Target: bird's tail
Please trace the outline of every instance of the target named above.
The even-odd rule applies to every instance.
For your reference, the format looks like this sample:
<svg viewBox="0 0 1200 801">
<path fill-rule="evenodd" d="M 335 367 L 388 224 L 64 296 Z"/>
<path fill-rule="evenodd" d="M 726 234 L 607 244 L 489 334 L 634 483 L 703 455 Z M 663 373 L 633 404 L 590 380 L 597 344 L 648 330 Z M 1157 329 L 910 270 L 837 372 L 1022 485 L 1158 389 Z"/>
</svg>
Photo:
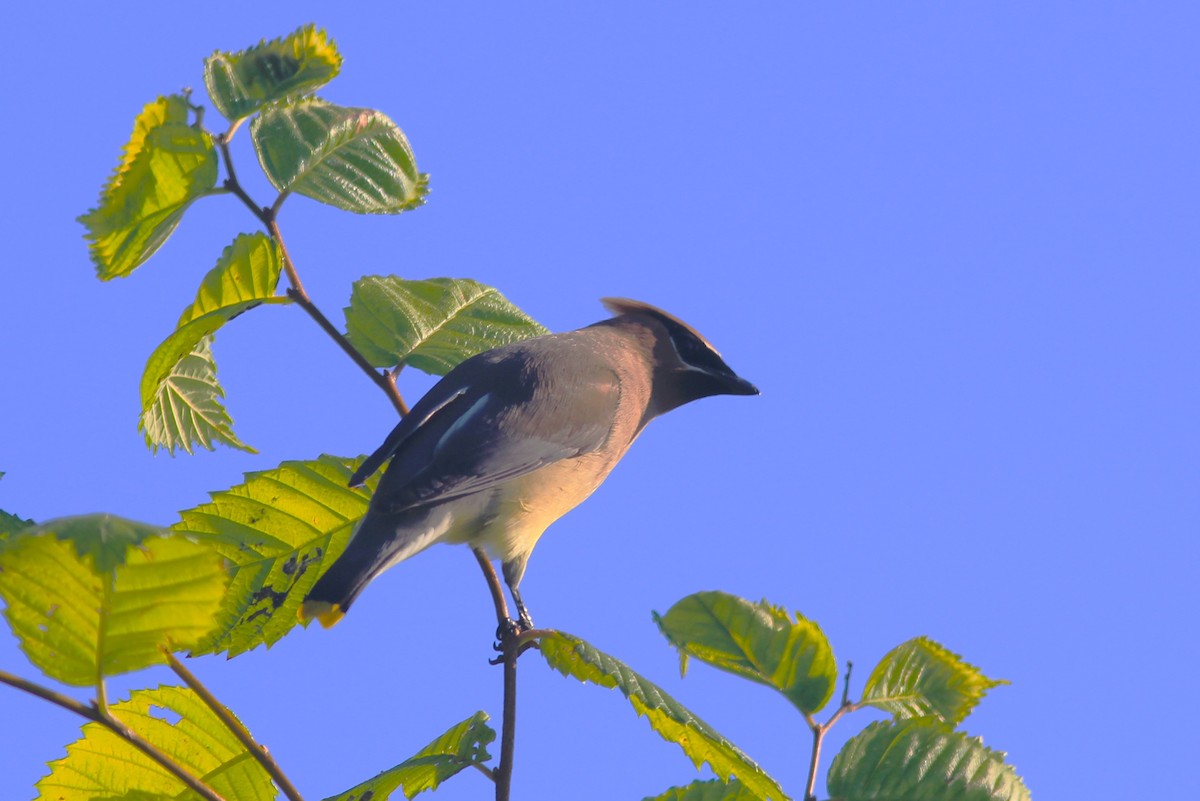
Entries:
<svg viewBox="0 0 1200 801">
<path fill-rule="evenodd" d="M 325 629 L 339 622 L 355 600 L 371 580 L 391 566 L 428 547 L 445 531 L 445 526 L 431 526 L 430 515 L 423 515 L 421 519 L 407 521 L 409 525 L 399 525 L 395 519 L 369 514 L 354 533 L 343 552 L 317 581 L 308 593 L 297 615 L 304 624 L 316 618 Z"/>
</svg>

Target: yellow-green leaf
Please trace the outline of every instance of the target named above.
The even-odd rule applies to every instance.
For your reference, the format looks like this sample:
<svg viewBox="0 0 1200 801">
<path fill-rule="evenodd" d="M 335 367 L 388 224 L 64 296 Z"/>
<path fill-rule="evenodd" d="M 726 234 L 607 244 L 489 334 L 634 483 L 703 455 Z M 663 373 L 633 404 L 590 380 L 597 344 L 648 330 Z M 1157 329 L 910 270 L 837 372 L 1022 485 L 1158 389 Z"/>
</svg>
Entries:
<svg viewBox="0 0 1200 801">
<path fill-rule="evenodd" d="M 718 780 L 696 781 L 684 787 L 674 787 L 662 794 L 652 797 L 647 797 L 642 801 L 752 801 L 758 797 L 752 793 L 736 779 L 728 782 Z"/>
<path fill-rule="evenodd" d="M 72 685 L 95 685 L 101 677 L 131 671 L 165 661 L 159 647 L 190 648 L 210 631 L 228 580 L 223 561 L 214 549 L 160 529 L 108 515 L 91 515 L 55 520 L 15 533 L 0 552 L 0 594 L 6 602 L 5 615 L 29 659 L 50 677 Z"/>
<path fill-rule="evenodd" d="M 827 639 L 817 624 L 796 614 L 794 619 L 783 609 L 764 602 L 755 603 L 723 592 L 711 591 L 693 594 L 679 601 L 663 616 L 653 615 L 662 632 L 681 654 L 681 671 L 685 670 L 687 657 L 693 656 L 726 671 L 775 688 L 807 715 L 818 711 L 830 700 L 838 678 L 837 664 Z"/>
<path fill-rule="evenodd" d="M 247 474 L 245 483 L 212 495 L 209 503 L 184 512 L 174 529 L 211 545 L 229 560 L 234 575 L 218 616 L 218 624 L 211 635 L 193 649 L 193 653 L 228 652 L 231 657 L 262 644 L 272 645 L 298 624 L 297 613 L 305 595 L 317 579 L 322 564 L 329 564 L 343 551 L 355 524 L 364 514 L 378 478 L 371 479 L 366 486 L 352 489 L 346 485 L 361 459 L 350 460 L 326 455 L 309 462 L 285 462 L 273 470 Z"/>
<path fill-rule="evenodd" d="M 223 251 L 215 266 L 204 278 L 195 301 L 183 312 L 176 331 L 157 348 L 148 360 L 141 382 L 141 412 L 139 427 L 152 451 L 164 446 L 173 454 L 179 448 L 191 454 L 196 443 L 210 451 L 217 442 L 252 452 L 252 448 L 241 442 L 233 433 L 232 420 L 221 403 L 224 393 L 216 379 L 216 367 L 211 354 L 212 337 L 226 322 L 258 305 L 289 303 L 289 298 L 274 295 L 282 266 L 281 254 L 274 241 L 262 234 L 241 235 Z"/>
<path fill-rule="evenodd" d="M 108 707 L 111 714 L 184 768 L 201 779 L 227 801 L 271 801 L 277 794 L 267 773 L 217 717 L 190 689 L 163 685 L 155 689 L 133 691 L 129 700 Z M 176 800 L 197 798 L 182 783 L 130 744 L 99 723 L 83 725 L 81 738 L 67 747 L 67 756 L 48 764 L 52 772 L 37 783 L 41 798 L 57 801 L 93 801 L 97 799 Z"/>
<path fill-rule="evenodd" d="M 161 98 L 145 107 L 136 120 L 133 133 L 109 182 L 103 187 L 98 206 L 78 219 L 86 228 L 90 255 L 102 280 L 126 275 L 149 258 L 166 241 L 191 203 L 214 188 L 217 177 L 217 155 L 211 137 L 205 132 L 188 124 L 188 106 L 186 97 L 176 95 Z"/>
<path fill-rule="evenodd" d="M 252 122 L 251 133 L 261 165 L 274 187 L 282 192 L 295 192 L 341 209 L 358 213 L 397 213 L 421 206 L 427 191 L 428 177 L 417 170 L 413 154 L 404 133 L 385 115 L 375 110 L 337 106 L 315 98 L 307 98 L 296 102 L 269 106 Z"/>
<path fill-rule="evenodd" d="M 236 120 L 250 115 L 269 103 L 311 93 L 334 78 L 340 70 L 342 58 L 334 43 L 323 30 L 309 24 L 288 35 L 233 53 L 217 51 L 205 61 L 204 80 L 213 103 L 227 119 Z"/>
<path fill-rule="evenodd" d="M 1005 754 L 985 747 L 980 738 L 969 736 L 934 718 L 913 718 L 905 720 L 876 722 L 846 743 L 831 765 L 827 777 L 828 795 L 841 801 L 1029 801 L 1030 793 L 1013 767 L 1004 762 Z"/>
<path fill-rule="evenodd" d="M 737 778 L 756 799 L 786 799 L 780 786 L 745 754 L 657 686 L 618 660 L 600 651 L 577 637 L 561 632 L 550 632 L 540 639 L 540 652 L 550 666 L 569 676 L 605 687 L 618 689 L 630 702 L 639 715 L 645 715 L 652 728 L 666 740 L 678 744 L 697 768 L 707 762 L 716 775 L 722 779 Z"/>
<path fill-rule="evenodd" d="M 348 338 L 376 368 L 407 364 L 435 375 L 443 375 L 466 358 L 502 345 L 548 333 L 546 329 L 511 303 L 496 289 L 469 279 L 438 278 L 425 280 L 407 280 L 392 276 L 367 276 L 354 283 L 350 307 L 345 309 Z"/>
<path fill-rule="evenodd" d="M 409 800 L 422 791 L 436 789 L 445 781 L 468 767 L 485 764 L 490 758 L 485 746 L 495 739 L 495 732 L 487 725 L 488 715 L 478 711 L 474 716 L 456 724 L 408 760 L 345 792 L 329 797 L 323 801 L 385 801 L 398 789 Z"/>
<path fill-rule="evenodd" d="M 965 718 L 988 690 L 1006 682 L 988 678 L 976 667 L 968 663 L 957 654 L 926 637 L 918 637 L 900 645 L 887 654 L 874 669 L 864 689 L 863 701 L 892 713 L 898 718 L 933 716 L 956 725 Z"/>
</svg>

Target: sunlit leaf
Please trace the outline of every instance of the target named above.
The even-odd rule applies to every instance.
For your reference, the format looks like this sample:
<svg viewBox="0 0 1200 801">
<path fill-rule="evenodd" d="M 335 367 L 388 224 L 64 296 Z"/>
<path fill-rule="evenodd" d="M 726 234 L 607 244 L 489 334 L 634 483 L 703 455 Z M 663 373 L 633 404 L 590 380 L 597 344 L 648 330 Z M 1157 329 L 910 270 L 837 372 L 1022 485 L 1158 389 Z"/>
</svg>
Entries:
<svg viewBox="0 0 1200 801">
<path fill-rule="evenodd" d="M 149 258 L 171 234 L 189 205 L 215 187 L 217 176 L 217 156 L 211 137 L 203 131 L 188 124 L 188 106 L 186 97 L 176 95 L 161 98 L 145 107 L 136 120 L 132 136 L 113 175 L 102 190 L 98 207 L 81 216 L 79 220 L 86 228 L 90 255 L 102 280 L 126 275 Z"/>
<path fill-rule="evenodd" d="M 934 716 L 957 725 L 965 718 L 988 690 L 1006 682 L 989 679 L 976 667 L 964 661 L 961 657 L 928 638 L 918 637 L 899 646 L 887 654 L 874 669 L 864 689 L 863 701 L 890 712 L 899 718 Z"/>
<path fill-rule="evenodd" d="M 110 706 L 111 714 L 192 774 L 213 788 L 226 801 L 270 801 L 276 797 L 275 789 L 264 769 L 191 689 L 163 685 L 153 690 L 134 690 L 129 700 Z M 48 764 L 52 772 L 37 783 L 41 798 L 57 801 L 92 801 L 99 799 L 142 801 L 197 798 L 182 783 L 129 743 L 99 723 L 83 725 L 81 738 L 67 747 L 67 756 Z"/>
<path fill-rule="evenodd" d="M 245 483 L 212 494 L 212 501 L 183 513 L 175 529 L 212 545 L 232 563 L 233 578 L 218 615 L 218 625 L 208 637 L 193 649 L 194 654 L 227 651 L 231 657 L 262 644 L 272 645 L 298 624 L 297 611 L 324 565 L 330 564 L 344 549 L 355 524 L 364 514 L 378 478 L 368 481 L 364 487 L 351 489 L 346 485 L 359 461 L 324 455 L 315 461 L 285 462 L 273 470 L 247 474 Z"/>
<path fill-rule="evenodd" d="M 848 742 L 834 759 L 827 776 L 827 786 L 830 797 L 845 801 L 1029 801 L 1031 795 L 1013 767 L 1004 763 L 1004 753 L 986 748 L 978 737 L 971 737 L 934 718 L 913 718 L 905 720 L 876 722 Z"/>
<path fill-rule="evenodd" d="M 252 234 L 241 234 L 223 251 L 216 264 L 205 276 L 198 291 L 196 301 L 181 314 L 178 326 L 182 326 L 209 313 L 250 301 L 274 298 L 282 269 L 282 259 L 278 244 L 260 231 Z"/>
<path fill-rule="evenodd" d="M 547 333 L 546 329 L 516 307 L 495 289 L 472 280 L 443 278 L 423 280 L 407 280 L 392 276 L 367 276 L 355 282 L 349 307 L 345 309 L 348 336 L 353 345 L 377 368 L 406 364 L 436 375 L 442 375 L 466 358 L 502 345 Z"/>
<path fill-rule="evenodd" d="M 275 188 L 282 192 L 295 192 L 348 211 L 360 213 L 398 213 L 422 205 L 427 189 L 427 176 L 418 172 L 408 141 L 398 127 L 380 111 L 337 106 L 315 98 L 307 98 L 294 103 L 269 106 L 252 122 L 251 132 L 261 165 Z"/>
<path fill-rule="evenodd" d="M 284 37 L 260 43 L 248 49 L 232 53 L 217 51 L 205 61 L 204 78 L 208 92 L 215 106 L 227 119 L 234 120 L 248 116 L 269 103 L 310 93 L 334 78 L 340 70 L 342 59 L 333 42 L 324 31 L 309 24 Z"/>
<path fill-rule="evenodd" d="M 827 639 L 817 624 L 798 615 L 793 619 L 786 610 L 763 602 L 755 603 L 723 592 L 712 591 L 695 593 L 679 601 L 663 616 L 653 615 L 663 633 L 680 652 L 682 672 L 686 670 L 687 658 L 693 656 L 726 671 L 775 688 L 804 713 L 810 714 L 824 707 L 832 695 L 838 679 L 837 664 Z"/>
<path fill-rule="evenodd" d="M 183 312 L 176 331 L 157 348 L 148 360 L 141 382 L 142 410 L 139 427 L 152 451 L 162 447 L 173 453 L 179 448 L 191 454 L 196 444 L 210 450 L 218 443 L 253 452 L 233 434 L 231 419 L 221 402 L 224 392 L 216 380 L 216 367 L 211 354 L 212 335 L 227 322 L 257 305 L 289 303 L 289 298 L 274 295 L 281 269 L 281 258 L 277 245 L 264 234 L 240 235 L 224 250 L 216 265 L 204 278 L 195 301 Z"/>
<path fill-rule="evenodd" d="M 696 781 L 684 787 L 675 787 L 662 794 L 652 797 L 647 797 L 642 801 L 753 801 L 759 797 L 752 793 L 735 779 L 728 782 L 718 780 Z"/>
<path fill-rule="evenodd" d="M 14 534 L 0 552 L 0 594 L 6 602 L 5 615 L 30 660 L 50 677 L 72 685 L 93 685 L 103 676 L 119 674 L 165 661 L 159 647 L 190 648 L 210 631 L 228 580 L 223 561 L 213 549 L 154 527 L 108 515 L 91 515 L 50 521 Z"/>
<path fill-rule="evenodd" d="M 550 632 L 540 639 L 540 652 L 550 665 L 565 675 L 605 687 L 618 689 L 630 702 L 639 715 L 645 715 L 653 729 L 669 742 L 677 743 L 697 768 L 707 762 L 716 775 L 724 780 L 735 776 L 756 799 L 782 799 L 786 797 L 777 783 L 735 746 L 661 689 L 618 660 L 602 652 L 580 639 L 562 632 Z"/>
<path fill-rule="evenodd" d="M 324 801 L 386 801 L 395 790 L 400 790 L 407 799 L 411 799 L 422 791 L 435 789 L 446 780 L 469 767 L 486 763 L 490 758 L 485 746 L 495 739 L 495 733 L 487 724 L 488 716 L 481 711 L 450 729 L 408 760 L 345 792 L 329 797 Z"/>
</svg>

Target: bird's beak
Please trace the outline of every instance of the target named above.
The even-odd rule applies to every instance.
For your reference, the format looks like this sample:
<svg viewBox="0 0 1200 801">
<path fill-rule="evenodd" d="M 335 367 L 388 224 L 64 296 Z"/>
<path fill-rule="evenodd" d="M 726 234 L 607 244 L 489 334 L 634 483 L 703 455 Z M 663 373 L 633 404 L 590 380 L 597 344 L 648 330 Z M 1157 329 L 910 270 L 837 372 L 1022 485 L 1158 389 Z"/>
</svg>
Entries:
<svg viewBox="0 0 1200 801">
<path fill-rule="evenodd" d="M 760 393 L 757 387 L 748 381 L 736 375 L 732 375 L 726 381 L 726 394 L 737 395 L 759 395 Z"/>
</svg>

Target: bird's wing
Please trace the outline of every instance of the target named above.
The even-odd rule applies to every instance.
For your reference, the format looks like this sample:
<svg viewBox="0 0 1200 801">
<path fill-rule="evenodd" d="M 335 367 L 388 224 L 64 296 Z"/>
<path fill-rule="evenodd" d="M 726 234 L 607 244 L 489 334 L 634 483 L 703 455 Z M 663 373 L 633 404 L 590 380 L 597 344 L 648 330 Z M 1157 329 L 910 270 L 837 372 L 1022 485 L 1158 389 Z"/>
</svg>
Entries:
<svg viewBox="0 0 1200 801">
<path fill-rule="evenodd" d="M 372 501 L 372 510 L 390 514 L 487 490 L 552 463 L 594 451 L 606 443 L 616 417 L 620 388 L 616 376 L 608 365 L 577 353 L 532 354 L 525 352 L 512 358 L 470 359 L 436 385 L 359 471 L 373 470 L 390 456 L 392 460 Z"/>
</svg>

